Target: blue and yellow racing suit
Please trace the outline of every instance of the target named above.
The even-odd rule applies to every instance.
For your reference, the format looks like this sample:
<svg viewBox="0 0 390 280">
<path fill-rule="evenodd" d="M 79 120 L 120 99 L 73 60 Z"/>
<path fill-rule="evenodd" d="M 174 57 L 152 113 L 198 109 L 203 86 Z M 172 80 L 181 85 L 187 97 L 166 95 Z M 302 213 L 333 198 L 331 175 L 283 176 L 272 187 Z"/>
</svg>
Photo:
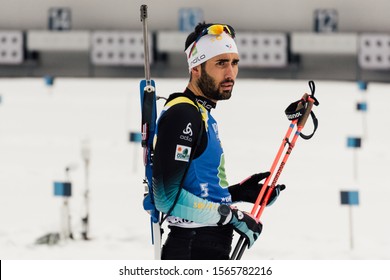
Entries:
<svg viewBox="0 0 390 280">
<path fill-rule="evenodd" d="M 213 226 L 217 224 L 221 217 L 217 210 L 220 204 L 231 204 L 231 198 L 226 177 L 224 163 L 224 154 L 219 136 L 217 123 L 210 113 L 211 109 L 215 107 L 215 103 L 203 97 L 195 96 L 188 88 L 182 93 L 172 94 L 167 101 L 158 120 L 155 139 L 153 163 L 153 189 L 156 208 L 163 213 L 169 213 L 168 222 L 172 225 L 183 227 Z"/>
</svg>

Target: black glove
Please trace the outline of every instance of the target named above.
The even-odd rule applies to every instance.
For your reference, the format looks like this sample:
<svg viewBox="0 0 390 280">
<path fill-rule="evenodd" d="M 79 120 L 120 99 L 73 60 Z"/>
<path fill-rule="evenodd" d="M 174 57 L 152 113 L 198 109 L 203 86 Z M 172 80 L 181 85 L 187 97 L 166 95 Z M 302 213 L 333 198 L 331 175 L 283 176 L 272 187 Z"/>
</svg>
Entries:
<svg viewBox="0 0 390 280">
<path fill-rule="evenodd" d="M 230 207 L 223 204 L 219 206 L 218 210 L 221 215 L 221 219 L 218 225 L 224 225 L 229 223 L 233 225 L 235 231 L 236 231 L 243 237 L 248 241 L 248 249 L 252 246 L 262 231 L 262 223 L 249 214 L 236 208 Z"/>
<path fill-rule="evenodd" d="M 262 180 L 266 178 L 270 175 L 270 172 L 266 172 L 262 173 L 258 173 L 251 176 L 240 183 L 232 186 L 228 187 L 228 189 L 231 195 L 233 202 L 243 201 L 252 203 L 256 203 L 255 202 L 263 186 L 263 184 L 258 183 Z M 276 185 L 272 192 L 270 197 L 267 203 L 267 206 L 271 205 L 277 198 L 282 190 L 286 188 L 284 184 Z M 268 191 L 266 189 L 265 193 Z"/>
</svg>

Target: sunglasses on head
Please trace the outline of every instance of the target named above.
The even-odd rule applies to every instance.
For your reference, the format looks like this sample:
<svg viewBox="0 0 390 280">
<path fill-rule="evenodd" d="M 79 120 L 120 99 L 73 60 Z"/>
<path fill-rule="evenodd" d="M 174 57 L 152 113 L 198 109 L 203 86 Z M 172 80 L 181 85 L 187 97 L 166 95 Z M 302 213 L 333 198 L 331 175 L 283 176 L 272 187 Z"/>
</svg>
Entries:
<svg viewBox="0 0 390 280">
<path fill-rule="evenodd" d="M 203 36 L 207 34 L 214 35 L 219 35 L 223 33 L 221 32 L 224 32 L 231 36 L 233 38 L 235 38 L 235 33 L 234 29 L 230 26 L 225 24 L 213 24 L 208 26 L 201 32 L 201 33 L 197 39 L 198 40 Z"/>
<path fill-rule="evenodd" d="M 224 32 L 234 39 L 235 37 L 235 32 L 233 28 L 229 25 L 223 24 L 213 24 L 204 28 L 200 34 L 195 41 L 191 48 L 191 50 L 189 53 L 188 57 L 191 57 L 191 55 L 193 51 L 195 48 L 197 42 L 204 36 L 208 34 L 211 35 L 219 35 L 223 33 Z"/>
</svg>

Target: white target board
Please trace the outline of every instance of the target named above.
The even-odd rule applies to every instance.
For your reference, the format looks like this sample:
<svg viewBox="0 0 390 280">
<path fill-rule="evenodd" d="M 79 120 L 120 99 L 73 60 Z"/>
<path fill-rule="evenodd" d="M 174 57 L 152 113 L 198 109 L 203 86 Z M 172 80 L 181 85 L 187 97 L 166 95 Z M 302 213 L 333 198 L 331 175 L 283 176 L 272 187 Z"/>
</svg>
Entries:
<svg viewBox="0 0 390 280">
<path fill-rule="evenodd" d="M 21 64 L 23 61 L 23 35 L 21 31 L 0 31 L 0 64 Z"/>
<path fill-rule="evenodd" d="M 284 67 L 288 64 L 287 45 L 287 35 L 283 33 L 262 33 L 240 32 L 236 37 L 236 42 L 240 55 L 240 67 L 256 68 L 267 67 Z"/>
<path fill-rule="evenodd" d="M 91 64 L 112 66 L 116 65 L 129 66 L 144 66 L 144 50 L 143 33 L 135 31 L 133 32 L 117 32 L 97 31 L 92 33 L 91 40 Z M 153 47 L 152 37 L 149 35 L 148 39 L 149 41 L 149 60 L 151 64 L 153 61 L 152 51 Z"/>
<path fill-rule="evenodd" d="M 371 34 L 368 33 L 359 35 L 359 54 L 358 56 L 359 66 L 364 69 L 381 70 L 385 70 L 390 69 L 390 34 Z"/>
</svg>

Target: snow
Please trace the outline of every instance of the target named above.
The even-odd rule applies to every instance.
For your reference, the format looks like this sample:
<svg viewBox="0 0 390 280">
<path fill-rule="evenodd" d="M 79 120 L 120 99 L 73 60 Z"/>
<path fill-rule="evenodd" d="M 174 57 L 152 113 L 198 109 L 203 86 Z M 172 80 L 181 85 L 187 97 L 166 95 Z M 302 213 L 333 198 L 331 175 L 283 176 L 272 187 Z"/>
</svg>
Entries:
<svg viewBox="0 0 390 280">
<path fill-rule="evenodd" d="M 142 183 L 143 175 L 142 150 L 139 143 L 129 142 L 129 133 L 140 131 L 139 79 L 93 79 L 57 78 L 52 87 L 46 85 L 44 79 L 0 79 L 0 259 L 23 260 L 27 259 L 153 260 L 153 248 L 151 244 L 149 218 L 142 206 L 144 188 Z M 367 91 L 360 91 L 356 82 L 321 81 L 316 81 L 316 95 L 321 105 L 313 108 L 319 120 L 319 127 L 312 140 L 299 139 L 279 180 L 288 186 L 275 204 L 266 208 L 261 218 L 264 228 L 262 235 L 253 247 L 245 252 L 244 259 L 283 260 L 365 260 L 390 258 L 390 224 L 388 219 L 390 194 L 389 181 L 390 152 L 386 140 L 389 135 L 390 119 L 384 116 L 390 99 L 390 84 L 369 83 Z M 219 123 L 219 132 L 224 146 L 229 183 L 235 183 L 254 173 L 269 170 L 289 123 L 283 112 L 290 103 L 299 99 L 309 88 L 306 80 L 259 80 L 238 78 L 231 100 L 219 102 L 213 114 Z M 34 244 L 37 239 L 48 233 L 59 232 L 62 198 L 53 196 L 53 181 L 66 180 L 65 167 L 69 167 L 73 194 L 70 200 L 71 226 L 76 239 L 64 241 L 52 246 Z M 85 181 L 85 166 L 81 151 L 84 141 L 90 142 L 91 158 L 89 173 L 90 201 L 90 241 L 83 241 L 80 237 Z M 173 92 L 182 91 L 187 84 L 187 79 L 156 79 L 158 95 L 166 96 Z M 340 204 L 341 190 L 359 190 L 360 205 L 351 207 Z M 362 148 L 349 149 L 346 144 L 349 136 L 362 138 Z M 356 102 L 366 101 L 369 107 L 366 113 L 356 110 Z M 308 135 L 313 128 L 310 119 L 303 131 Z M 240 208 L 250 211 L 251 205 L 241 203 Z"/>
</svg>

